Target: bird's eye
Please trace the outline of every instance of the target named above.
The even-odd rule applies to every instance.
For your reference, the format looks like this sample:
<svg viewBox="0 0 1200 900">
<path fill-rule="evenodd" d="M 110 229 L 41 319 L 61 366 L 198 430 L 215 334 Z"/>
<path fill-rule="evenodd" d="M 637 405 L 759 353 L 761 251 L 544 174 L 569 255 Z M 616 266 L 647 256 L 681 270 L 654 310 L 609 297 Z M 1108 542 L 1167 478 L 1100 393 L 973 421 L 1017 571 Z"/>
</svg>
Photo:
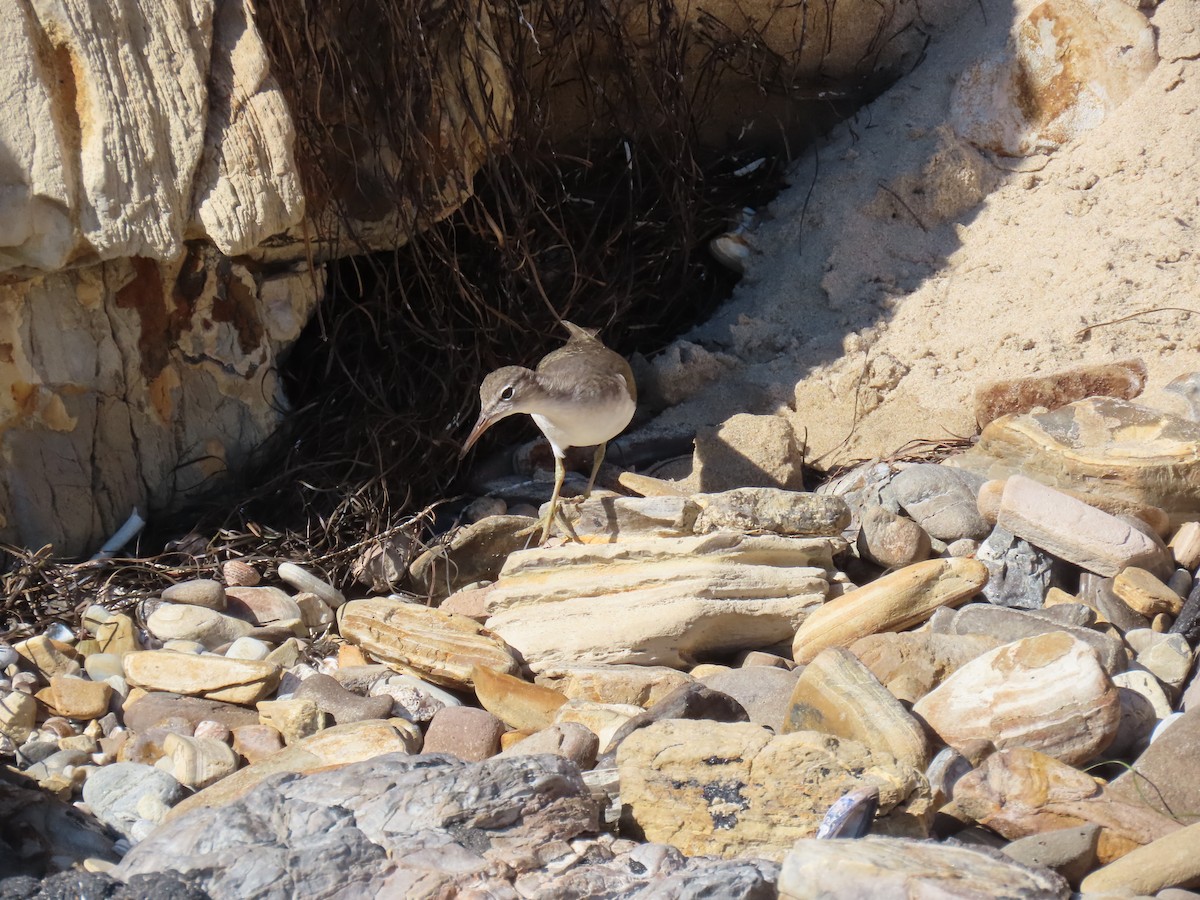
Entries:
<svg viewBox="0 0 1200 900">
<path fill-rule="evenodd" d="M 514 394 L 514 387 L 511 385 L 507 385 L 502 391 L 499 398 L 504 401 L 511 400 Z"/>
</svg>

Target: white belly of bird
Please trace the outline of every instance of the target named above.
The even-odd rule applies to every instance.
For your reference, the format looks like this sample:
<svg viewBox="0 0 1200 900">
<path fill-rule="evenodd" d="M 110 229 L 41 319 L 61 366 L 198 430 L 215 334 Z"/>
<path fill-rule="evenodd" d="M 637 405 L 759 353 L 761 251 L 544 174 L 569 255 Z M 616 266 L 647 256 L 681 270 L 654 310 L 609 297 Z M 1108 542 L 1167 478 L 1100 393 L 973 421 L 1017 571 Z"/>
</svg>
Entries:
<svg viewBox="0 0 1200 900">
<path fill-rule="evenodd" d="M 606 442 L 621 433 L 631 420 L 635 409 L 635 403 L 623 392 L 617 401 L 602 408 L 585 404 L 564 404 L 552 410 L 530 415 L 550 442 L 556 455 L 562 458 L 566 448 L 594 446 Z"/>
</svg>

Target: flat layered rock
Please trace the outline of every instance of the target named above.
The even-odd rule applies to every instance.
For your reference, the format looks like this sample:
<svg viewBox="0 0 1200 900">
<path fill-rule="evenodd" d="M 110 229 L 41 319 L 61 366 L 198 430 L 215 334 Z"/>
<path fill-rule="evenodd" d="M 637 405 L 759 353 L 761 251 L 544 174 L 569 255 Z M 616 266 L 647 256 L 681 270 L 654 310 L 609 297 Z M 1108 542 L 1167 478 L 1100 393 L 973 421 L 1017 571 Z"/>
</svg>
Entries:
<svg viewBox="0 0 1200 900">
<path fill-rule="evenodd" d="M 807 663 L 826 647 L 845 647 L 867 634 L 902 630 L 921 623 L 940 607 L 958 605 L 977 593 L 987 581 L 987 571 L 983 564 L 973 559 L 936 559 L 918 563 L 888 575 L 826 603 L 805 620 L 796 633 L 793 643 L 793 653 L 796 663 Z"/>
<path fill-rule="evenodd" d="M 861 839 L 802 840 L 784 857 L 778 883 L 780 900 L 810 900 L 817 897 L 878 898 L 970 897 L 974 900 L 1067 900 L 1072 894 L 1066 880 L 1047 870 L 1024 866 L 981 848 L 942 845 L 901 838 L 869 836 Z"/>
<path fill-rule="evenodd" d="M 622 802 L 649 840 L 671 844 L 687 855 L 750 856 L 781 860 L 797 839 L 814 836 L 827 809 L 846 792 L 861 787 L 877 787 L 881 799 L 875 828 L 922 836 L 929 802 L 928 784 L 920 772 L 855 742 L 807 731 L 775 736 L 758 725 L 665 719 L 634 732 L 621 743 L 617 756 Z"/>
<path fill-rule="evenodd" d="M 785 535 L 838 537 L 850 525 L 851 511 L 842 497 L 764 487 L 740 487 L 729 491 L 697 494 L 692 499 L 702 510 L 695 524 L 696 533 L 708 533 L 720 530 L 764 531 Z"/>
<path fill-rule="evenodd" d="M 154 691 L 166 691 L 236 704 L 251 704 L 265 698 L 278 686 L 282 671 L 279 666 L 261 661 L 229 659 L 224 657 L 178 653 L 162 650 L 130 653 L 123 657 L 125 677 L 131 685 Z"/>
<path fill-rule="evenodd" d="M 1129 522 L 1025 476 L 1015 474 L 1005 482 L 996 524 L 1055 556 L 1102 576 L 1112 577 L 1131 565 L 1158 571 L 1173 566 L 1165 546 Z"/>
<path fill-rule="evenodd" d="M 1087 644 L 1063 632 L 1050 632 L 1000 646 L 965 664 L 939 686 L 916 703 L 912 709 L 947 744 L 961 751 L 974 742 L 989 741 L 999 748 L 1020 746 L 1031 748 L 1071 763 L 1088 761 L 1104 750 L 1117 734 L 1120 721 L 1120 695 L 1101 666 L 1094 651 Z"/>
<path fill-rule="evenodd" d="M 513 553 L 494 588 L 486 595 L 487 627 L 516 650 L 535 673 L 572 665 L 635 664 L 686 668 L 706 656 L 764 647 L 789 639 L 811 610 L 827 597 L 835 539 L 716 533 L 697 537 L 630 540 L 619 544 L 575 544 Z"/>
<path fill-rule="evenodd" d="M 180 816 L 197 808 L 222 806 L 246 794 L 271 775 L 282 772 L 309 773 L 328 767 L 337 767 L 387 754 L 400 753 L 413 753 L 420 749 L 420 730 L 406 722 L 395 720 L 385 722 L 374 720 L 351 723 L 325 729 L 223 779 L 184 800 L 171 810 L 171 817 Z"/>
<path fill-rule="evenodd" d="M 1200 512 L 1200 423 L 1120 399 L 1091 397 L 1049 412 L 1004 416 L 985 427 L 976 446 L 950 463 L 990 478 L 1004 478 L 1021 471 L 1036 476 L 1038 480 L 1062 489 L 1119 501 L 1132 507 L 1153 506 L 1174 514 Z"/>
<path fill-rule="evenodd" d="M 515 673 L 519 667 L 511 649 L 498 637 L 469 618 L 397 599 L 377 597 L 348 602 L 339 609 L 339 622 L 342 636 L 363 649 L 373 658 L 400 672 L 414 675 L 444 686 L 462 688 L 472 685 L 472 674 L 476 666 L 484 666 L 505 674 Z"/>
</svg>

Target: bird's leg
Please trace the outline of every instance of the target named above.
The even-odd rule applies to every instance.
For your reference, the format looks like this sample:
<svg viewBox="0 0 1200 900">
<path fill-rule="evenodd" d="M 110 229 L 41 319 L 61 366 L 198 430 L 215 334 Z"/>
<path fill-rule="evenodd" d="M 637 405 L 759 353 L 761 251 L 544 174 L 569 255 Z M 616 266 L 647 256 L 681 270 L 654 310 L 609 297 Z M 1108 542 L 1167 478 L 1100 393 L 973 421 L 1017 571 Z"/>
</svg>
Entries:
<svg viewBox="0 0 1200 900">
<path fill-rule="evenodd" d="M 603 442 L 597 446 L 594 454 L 593 465 L 587 487 L 583 495 L 584 499 L 589 498 L 593 488 L 606 451 L 607 442 Z"/>
<path fill-rule="evenodd" d="M 553 491 L 546 513 L 533 525 L 518 532 L 516 536 L 524 536 L 534 533 L 540 527 L 542 531 L 540 543 L 544 544 L 548 540 L 553 522 L 558 509 L 561 490 L 565 477 L 565 466 L 562 458 L 555 455 L 555 478 Z"/>
</svg>

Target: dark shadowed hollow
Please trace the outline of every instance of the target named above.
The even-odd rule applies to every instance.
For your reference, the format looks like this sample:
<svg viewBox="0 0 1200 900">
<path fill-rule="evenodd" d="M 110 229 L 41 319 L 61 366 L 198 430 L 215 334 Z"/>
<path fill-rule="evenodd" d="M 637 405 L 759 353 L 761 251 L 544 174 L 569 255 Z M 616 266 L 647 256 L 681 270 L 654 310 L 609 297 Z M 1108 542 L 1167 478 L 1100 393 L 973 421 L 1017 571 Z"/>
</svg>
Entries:
<svg viewBox="0 0 1200 900">
<path fill-rule="evenodd" d="M 823 53 L 829 34 L 800 33 L 790 55 L 774 53 L 735 0 L 686 23 L 668 0 L 486 4 L 473 0 L 360 0 L 338 3 L 262 0 L 257 21 L 295 122 L 309 220 L 323 230 L 312 260 L 326 271 L 325 299 L 282 365 L 292 409 L 278 434 L 210 493 L 188 499 L 183 511 L 155 517 L 137 552 L 143 557 L 160 552 L 154 578 L 175 567 L 195 575 L 229 558 L 306 561 L 337 581 L 366 544 L 402 531 L 428 537 L 429 505 L 455 492 L 460 444 L 477 410 L 477 387 L 483 375 L 502 364 L 529 363 L 563 341 L 560 318 L 596 328 L 617 351 L 651 353 L 715 309 L 737 280 L 707 254 L 707 241 L 728 229 L 742 208 L 762 205 L 781 189 L 785 164 L 806 142 L 874 95 L 897 73 L 879 73 L 872 54 L 862 58 L 862 76 L 833 82 L 795 74 Z M 38 604 L 29 591 L 67 592 L 32 554 L 8 574 L 6 587 Z M 516 432 L 499 426 L 488 441 L 502 441 Z M 341 250 L 329 252 L 331 230 Z"/>
</svg>

